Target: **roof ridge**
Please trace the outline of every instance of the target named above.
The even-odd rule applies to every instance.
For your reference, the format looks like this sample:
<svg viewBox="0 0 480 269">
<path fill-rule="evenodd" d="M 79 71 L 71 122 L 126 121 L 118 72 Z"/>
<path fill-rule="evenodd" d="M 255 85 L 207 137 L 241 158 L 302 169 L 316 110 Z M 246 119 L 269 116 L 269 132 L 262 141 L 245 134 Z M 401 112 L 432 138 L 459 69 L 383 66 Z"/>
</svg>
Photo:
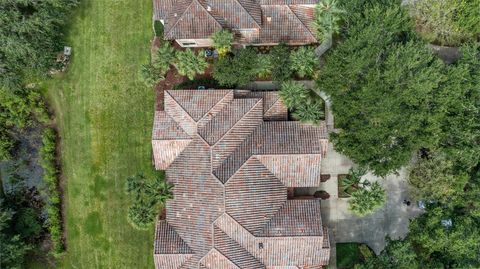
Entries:
<svg viewBox="0 0 480 269">
<path fill-rule="evenodd" d="M 292 10 L 291 6 L 295 6 L 293 5 L 286 5 L 288 8 L 300 22 L 308 32 L 311 36 L 312 37 L 316 40 L 318 39 L 315 36 L 310 30 L 308 26 L 304 24 L 304 23 L 295 12 L 295 11 Z"/>
<path fill-rule="evenodd" d="M 198 0 L 192 0 L 190 4 L 187 6 L 182 14 L 170 28 L 168 32 L 166 33 L 170 33 L 173 29 L 183 17 L 187 11 L 193 4 L 195 2 L 200 6 L 201 6 L 206 13 L 222 28 L 224 27 L 208 12 Z"/>
<path fill-rule="evenodd" d="M 235 126 L 249 113 L 255 108 L 257 107 L 258 103 L 262 103 L 262 113 L 263 111 L 263 99 L 261 98 L 244 98 L 247 99 L 258 99 L 256 103 L 238 120 L 231 128 L 216 141 L 211 147 L 213 147 L 219 143 L 226 135 L 230 133 Z M 249 136 L 248 134 L 247 138 Z M 261 122 L 260 124 L 262 124 Z"/>
<path fill-rule="evenodd" d="M 232 1 L 236 1 L 249 16 L 254 22 L 258 27 L 260 29 L 262 28 L 255 19 L 245 7 L 241 4 L 239 0 L 234 0 Z"/>
<path fill-rule="evenodd" d="M 215 104 L 208 110 L 198 122 L 201 122 L 215 107 L 217 105 L 225 99 L 229 94 L 230 93 L 234 94 L 233 93 L 234 90 L 233 89 L 229 90 L 228 90 L 227 94 L 226 94 Z M 219 111 L 221 111 L 225 108 L 223 108 Z M 234 99 L 235 98 L 232 98 L 232 102 Z"/>
</svg>

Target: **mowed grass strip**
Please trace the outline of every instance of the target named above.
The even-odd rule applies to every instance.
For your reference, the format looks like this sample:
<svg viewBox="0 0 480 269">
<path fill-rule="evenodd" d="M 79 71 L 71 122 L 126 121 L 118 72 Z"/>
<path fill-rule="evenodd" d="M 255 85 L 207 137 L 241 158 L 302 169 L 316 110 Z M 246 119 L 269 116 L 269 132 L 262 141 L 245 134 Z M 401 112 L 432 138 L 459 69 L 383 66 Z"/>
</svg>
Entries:
<svg viewBox="0 0 480 269">
<path fill-rule="evenodd" d="M 124 184 L 126 177 L 141 171 L 153 173 L 151 162 L 151 131 L 154 108 L 154 92 L 139 82 L 137 75 L 140 65 L 148 60 L 150 41 L 153 34 L 151 25 L 152 11 L 152 0 L 83 0 L 72 16 L 67 35 L 67 42 L 73 49 L 73 57 L 67 73 L 61 77 L 49 81 L 47 85 L 50 102 L 54 109 L 61 139 L 62 162 L 65 185 L 67 252 L 58 268 L 153 268 L 153 227 L 147 231 L 136 231 L 129 224 L 126 217 L 129 201 L 124 192 Z"/>
</svg>

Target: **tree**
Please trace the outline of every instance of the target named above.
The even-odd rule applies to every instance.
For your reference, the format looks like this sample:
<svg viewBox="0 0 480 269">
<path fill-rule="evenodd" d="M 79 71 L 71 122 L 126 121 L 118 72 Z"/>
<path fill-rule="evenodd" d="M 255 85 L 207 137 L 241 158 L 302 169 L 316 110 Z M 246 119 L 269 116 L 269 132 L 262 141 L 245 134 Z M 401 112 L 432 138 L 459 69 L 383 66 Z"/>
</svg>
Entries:
<svg viewBox="0 0 480 269">
<path fill-rule="evenodd" d="M 63 42 L 61 42 L 61 28 L 64 24 L 71 9 L 77 4 L 77 0 L 47 0 L 43 1 L 29 0 L 21 1 L 0 1 L 0 20 L 1 24 L 0 37 L 0 87 L 5 87 L 11 90 L 21 88 L 25 84 L 27 77 L 45 76 L 48 70 L 55 64 L 54 60 L 57 52 L 63 49 Z"/>
<path fill-rule="evenodd" d="M 272 67 L 272 78 L 274 81 L 281 82 L 291 79 L 292 73 L 290 58 L 290 49 L 283 43 L 276 46 L 272 49 L 270 54 Z"/>
<path fill-rule="evenodd" d="M 349 209 L 357 215 L 362 216 L 368 215 L 384 205 L 386 199 L 385 196 L 385 192 L 378 182 L 373 182 L 370 186 L 366 186 L 354 192 L 353 193 L 349 201 Z"/>
<path fill-rule="evenodd" d="M 416 247 L 417 252 L 423 264 L 427 268 L 476 268 L 480 263 L 480 257 L 478 254 L 480 250 L 480 237 L 477 236 L 480 234 L 480 224 L 478 218 L 464 214 L 464 210 L 436 207 L 427 209 L 427 212 L 412 221 L 409 227 L 409 238 Z"/>
<path fill-rule="evenodd" d="M 258 73 L 257 59 L 257 55 L 255 51 L 251 48 L 247 48 L 238 51 L 234 56 L 230 56 L 219 58 L 214 64 L 214 70 L 213 75 L 214 79 L 218 81 L 220 85 L 233 87 L 234 86 L 242 86 L 247 84 L 255 79 Z"/>
<path fill-rule="evenodd" d="M 320 99 L 309 98 L 305 103 L 295 109 L 292 113 L 292 117 L 304 123 L 316 124 L 320 124 L 320 121 L 324 120 L 325 110 L 324 102 Z"/>
<path fill-rule="evenodd" d="M 480 149 L 478 143 L 480 136 L 480 101 L 480 93 L 478 85 L 480 85 L 480 43 L 476 43 L 468 43 L 461 47 L 461 53 L 462 57 L 455 63 L 448 66 L 447 73 L 448 80 L 444 82 L 443 90 L 438 93 L 435 97 L 440 111 L 442 112 L 439 116 L 438 121 L 440 125 L 439 140 L 438 148 L 453 160 L 455 165 L 455 169 L 459 171 L 469 171 L 479 163 Z"/>
<path fill-rule="evenodd" d="M 308 99 L 310 94 L 303 84 L 291 80 L 281 83 L 281 89 L 279 95 L 285 105 L 290 109 L 294 109 L 302 104 L 304 99 Z"/>
<path fill-rule="evenodd" d="M 142 65 L 140 72 L 140 79 L 149 87 L 156 85 L 159 81 L 164 80 L 166 74 L 169 70 L 171 65 L 175 58 L 175 51 L 173 47 L 168 42 L 164 42 L 158 49 L 155 54 L 151 62 L 152 63 Z"/>
<path fill-rule="evenodd" d="M 3 200 L 0 200 L 0 248 L 1 252 L 0 259 L 0 268 L 7 268 L 18 269 L 23 268 L 26 253 L 32 248 L 22 240 L 19 234 L 11 233 L 12 219 L 14 216 L 15 212 L 4 204 Z"/>
<path fill-rule="evenodd" d="M 217 49 L 219 56 L 223 57 L 224 56 L 229 52 L 234 38 L 233 34 L 230 31 L 223 29 L 219 31 L 217 31 L 212 35 L 213 45 L 215 49 Z"/>
<path fill-rule="evenodd" d="M 172 198 L 171 185 L 167 183 L 163 177 L 158 176 L 152 179 L 151 178 L 147 178 L 142 174 L 138 174 L 127 178 L 126 185 L 126 193 L 133 196 L 133 201 L 128 210 L 128 219 L 133 226 L 138 229 L 147 229 L 152 222 L 153 224 L 161 206 L 162 208 L 167 200 Z"/>
<path fill-rule="evenodd" d="M 324 117 L 324 113 L 325 109 L 323 101 L 321 98 L 316 98 L 316 94 L 310 89 L 306 89 L 304 85 L 300 83 L 293 81 L 286 81 L 282 83 L 280 93 L 279 92 L 280 97 L 289 110 L 292 112 L 292 116 L 296 119 L 303 122 L 308 123 L 318 124 Z"/>
<path fill-rule="evenodd" d="M 411 185 L 411 193 L 417 200 L 430 200 L 437 201 L 441 203 L 447 203 L 458 198 L 462 193 L 466 184 L 469 179 L 468 171 L 454 171 L 454 162 L 441 153 L 433 152 L 428 157 L 422 158 L 412 167 L 409 177 L 409 182 Z"/>
<path fill-rule="evenodd" d="M 303 78 L 303 77 L 312 78 L 317 70 L 319 63 L 318 59 L 315 54 L 315 49 L 312 47 L 301 47 L 291 53 L 290 57 L 291 65 L 291 69 L 296 72 L 297 75 Z"/>
<path fill-rule="evenodd" d="M 432 109 L 436 104 L 435 94 L 439 91 L 445 78 L 443 63 L 432 54 L 424 44 L 415 39 L 411 20 L 401 6 L 392 5 L 374 5 L 363 12 L 364 19 L 349 26 L 348 36 L 326 59 L 326 64 L 320 75 L 317 85 L 330 96 L 336 125 L 341 131 L 330 136 L 337 150 L 352 158 L 357 164 L 367 167 L 377 175 L 383 176 L 398 169 L 409 162 L 413 153 L 423 147 L 430 147 L 437 143 L 438 123 L 435 118 L 437 116 Z"/>
<path fill-rule="evenodd" d="M 480 25 L 477 20 L 480 16 L 480 0 L 460 0 L 456 1 L 440 0 L 424 0 L 420 1 L 414 1 L 410 6 L 410 12 L 416 21 L 420 34 L 430 42 L 434 42 L 443 45 L 459 45 L 464 41 L 474 39 L 480 32 Z"/>
<path fill-rule="evenodd" d="M 384 268 L 407 269 L 414 269 L 421 268 L 419 263 L 418 258 L 411 242 L 407 240 L 392 240 L 387 237 L 386 242 L 386 246 L 384 250 L 378 256 L 374 256 L 367 258 L 365 262 L 362 264 L 355 266 L 355 269 L 366 268 Z"/>
<path fill-rule="evenodd" d="M 174 65 L 178 71 L 181 76 L 187 76 L 190 80 L 194 80 L 195 75 L 200 74 L 204 74 L 206 68 L 207 68 L 208 64 L 205 59 L 203 51 L 196 54 L 192 49 L 187 49 L 183 51 L 176 51 Z"/>
<path fill-rule="evenodd" d="M 317 38 L 321 41 L 325 40 L 331 37 L 332 34 L 338 34 L 340 31 L 340 23 L 342 15 L 345 11 L 338 6 L 336 0 L 321 0 L 316 6 L 315 11 L 315 15 L 314 26 L 316 30 Z"/>
</svg>

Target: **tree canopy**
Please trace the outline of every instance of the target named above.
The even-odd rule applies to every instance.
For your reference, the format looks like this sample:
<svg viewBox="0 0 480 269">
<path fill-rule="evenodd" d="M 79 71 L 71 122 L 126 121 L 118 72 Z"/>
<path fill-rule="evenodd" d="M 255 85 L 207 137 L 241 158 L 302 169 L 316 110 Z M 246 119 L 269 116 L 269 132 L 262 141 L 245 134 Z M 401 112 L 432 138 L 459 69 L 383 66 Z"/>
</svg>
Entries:
<svg viewBox="0 0 480 269">
<path fill-rule="evenodd" d="M 197 74 L 204 74 L 206 68 L 207 68 L 208 64 L 205 59 L 203 52 L 196 53 L 192 50 L 187 48 L 186 50 L 182 51 L 177 51 L 175 54 L 175 59 L 173 63 L 177 70 L 179 74 L 183 76 L 187 76 L 192 81 Z"/>
</svg>

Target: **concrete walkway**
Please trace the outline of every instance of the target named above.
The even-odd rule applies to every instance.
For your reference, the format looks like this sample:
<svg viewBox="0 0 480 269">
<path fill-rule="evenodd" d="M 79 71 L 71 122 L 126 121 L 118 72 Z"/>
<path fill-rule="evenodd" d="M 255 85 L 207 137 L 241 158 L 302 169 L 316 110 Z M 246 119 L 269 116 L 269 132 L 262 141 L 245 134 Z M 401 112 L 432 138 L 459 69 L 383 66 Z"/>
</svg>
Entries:
<svg viewBox="0 0 480 269">
<path fill-rule="evenodd" d="M 406 171 L 402 170 L 398 175 L 390 175 L 383 179 L 370 174 L 365 175 L 364 178 L 372 182 L 377 181 L 385 188 L 387 195 L 387 199 L 385 207 L 368 216 L 361 218 L 354 215 L 348 210 L 348 202 L 349 198 L 338 198 L 338 174 L 347 174 L 350 168 L 354 164 L 351 160 L 335 151 L 331 143 L 329 145 L 329 151 L 322 163 L 322 174 L 330 174 L 331 178 L 318 189 L 327 191 L 330 195 L 330 199 L 322 201 L 322 218 L 323 222 L 329 229 L 332 256 L 330 260 L 331 268 L 335 268 L 336 263 L 335 248 L 335 243 L 348 242 L 354 242 L 365 243 L 373 249 L 378 255 L 385 246 L 385 237 L 389 236 L 393 239 L 402 238 L 407 234 L 408 230 L 409 219 L 415 218 L 422 212 L 413 202 L 409 207 L 402 203 L 404 199 L 409 199 L 408 194 L 408 184 L 406 181 Z"/>
</svg>

